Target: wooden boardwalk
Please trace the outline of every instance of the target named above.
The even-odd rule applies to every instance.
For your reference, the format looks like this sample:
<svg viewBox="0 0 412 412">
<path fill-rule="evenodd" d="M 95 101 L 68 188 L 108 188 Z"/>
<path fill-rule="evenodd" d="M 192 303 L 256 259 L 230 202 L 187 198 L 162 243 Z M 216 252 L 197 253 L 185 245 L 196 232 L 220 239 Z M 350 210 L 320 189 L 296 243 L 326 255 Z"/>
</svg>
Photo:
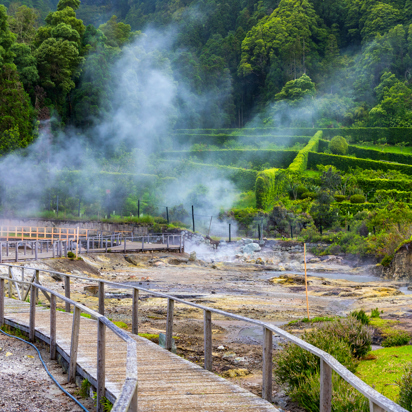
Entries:
<svg viewBox="0 0 412 412">
<path fill-rule="evenodd" d="M 206 412 L 263 411 L 279 411 L 273 405 L 253 394 L 206 370 L 167 351 L 150 341 L 137 335 L 129 334 L 137 343 L 138 389 L 138 410 L 148 412 L 163 411 L 202 411 Z M 106 396 L 112 401 L 118 397 L 126 376 L 126 343 L 111 331 L 107 329 L 106 336 Z M 77 373 L 96 386 L 97 362 L 97 321 L 81 317 L 77 365 Z M 5 322 L 12 326 L 16 326 L 25 331 L 29 331 L 29 320 L 30 304 L 5 297 Z M 57 350 L 64 359 L 69 360 L 73 314 L 57 311 Z M 50 311 L 43 307 L 37 307 L 35 321 L 37 338 L 49 343 L 50 319 Z"/>
</svg>

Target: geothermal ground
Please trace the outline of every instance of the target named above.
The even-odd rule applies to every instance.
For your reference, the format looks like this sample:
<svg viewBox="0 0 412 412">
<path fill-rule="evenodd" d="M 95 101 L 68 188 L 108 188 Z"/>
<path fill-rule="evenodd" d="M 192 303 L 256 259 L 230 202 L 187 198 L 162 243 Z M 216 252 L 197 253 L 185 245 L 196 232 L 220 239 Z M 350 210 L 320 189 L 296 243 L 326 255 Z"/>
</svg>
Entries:
<svg viewBox="0 0 412 412">
<path fill-rule="evenodd" d="M 307 317 L 303 267 L 303 253 L 296 247 L 281 250 L 272 246 L 262 247 L 261 251 L 245 256 L 238 248 L 226 246 L 215 251 L 209 248 L 197 249 L 197 257 L 187 254 L 149 253 L 129 255 L 115 254 L 98 254 L 82 255 L 83 260 L 53 259 L 35 263 L 30 261 L 30 266 L 52 269 L 57 271 L 137 285 L 155 291 L 167 293 L 177 297 L 251 318 L 263 320 L 285 328 L 291 333 L 299 335 L 304 331 L 304 324 L 286 325 L 290 321 Z M 383 311 L 383 318 L 399 319 L 401 328 L 412 331 L 412 301 L 407 282 L 385 280 L 368 275 L 374 265 L 355 267 L 360 262 L 350 261 L 335 256 L 317 257 L 308 252 L 309 294 L 310 317 L 323 316 L 345 315 L 352 310 L 362 308 L 367 311 L 377 307 Z M 262 330 L 252 325 L 213 315 L 213 371 L 258 394 L 261 390 Z M 175 307 L 174 334 L 178 354 L 193 362 L 203 364 L 203 313 L 199 310 L 177 303 Z M 150 334 L 149 338 L 157 342 L 159 333 L 165 333 L 166 313 L 166 300 L 141 293 L 139 304 L 139 333 Z M 113 320 L 126 323 L 130 330 L 131 320 L 131 295 L 127 289 L 114 289 L 106 287 L 105 314 Z M 75 281 L 71 286 L 71 297 L 93 309 L 98 307 L 97 289 L 91 282 Z M 293 411 L 301 410 L 288 400 L 281 388 L 274 384 L 274 402 L 284 410 Z M 63 294 L 63 282 L 42 274 L 41 283 L 58 291 Z M 274 337 L 275 348 L 281 350 L 282 338 Z M 189 251 L 196 246 L 186 246 Z"/>
</svg>

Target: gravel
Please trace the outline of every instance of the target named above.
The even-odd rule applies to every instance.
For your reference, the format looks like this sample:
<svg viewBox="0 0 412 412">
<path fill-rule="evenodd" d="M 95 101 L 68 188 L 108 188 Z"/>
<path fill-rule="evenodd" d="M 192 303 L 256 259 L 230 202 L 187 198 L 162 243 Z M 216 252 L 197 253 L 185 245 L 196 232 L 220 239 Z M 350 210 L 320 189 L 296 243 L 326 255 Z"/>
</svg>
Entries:
<svg viewBox="0 0 412 412">
<path fill-rule="evenodd" d="M 78 412 L 83 411 L 78 405 L 59 389 L 47 374 L 35 350 L 28 345 L 13 338 L 0 334 L 0 412 Z M 43 357 L 51 373 L 68 392 L 72 394 L 78 389 L 75 385 L 67 383 L 67 379 L 58 363 L 50 360 L 46 349 L 39 346 Z M 79 398 L 80 402 L 90 410 L 94 410 L 92 399 L 84 400 Z"/>
</svg>

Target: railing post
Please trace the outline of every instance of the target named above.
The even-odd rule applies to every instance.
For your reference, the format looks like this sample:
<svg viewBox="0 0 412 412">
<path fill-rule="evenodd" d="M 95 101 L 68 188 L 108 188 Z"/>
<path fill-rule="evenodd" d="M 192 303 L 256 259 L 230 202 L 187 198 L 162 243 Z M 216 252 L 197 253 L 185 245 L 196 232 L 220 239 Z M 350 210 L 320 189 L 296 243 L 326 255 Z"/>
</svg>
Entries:
<svg viewBox="0 0 412 412">
<path fill-rule="evenodd" d="M 167 236 L 167 249 L 169 249 L 169 236 Z"/>
<path fill-rule="evenodd" d="M 129 407 L 129 411 L 127 412 L 138 412 L 138 387 L 136 383 L 136 387 Z"/>
<path fill-rule="evenodd" d="M 7 258 L 9 255 L 9 243 L 10 242 L 6 241 L 6 252 Z"/>
<path fill-rule="evenodd" d="M 29 331 L 29 340 L 34 343 L 35 337 L 35 320 L 36 300 L 37 288 L 33 282 L 31 286 L 30 303 L 30 310 Z"/>
<path fill-rule="evenodd" d="M 133 294 L 132 313 L 132 333 L 137 335 L 138 333 L 138 304 L 139 294 L 139 290 L 134 288 L 133 290 Z"/>
<path fill-rule="evenodd" d="M 97 412 L 104 412 L 103 406 L 101 402 L 102 399 L 105 395 L 105 359 L 106 337 L 106 327 L 104 323 L 100 320 L 98 320 L 98 325 L 97 348 Z"/>
<path fill-rule="evenodd" d="M 99 281 L 98 284 L 98 289 L 99 307 L 99 313 L 104 316 L 105 309 L 105 305 L 104 298 L 105 300 L 104 282 Z"/>
<path fill-rule="evenodd" d="M 52 239 L 51 246 L 52 244 L 52 257 L 55 258 L 55 243 Z"/>
<path fill-rule="evenodd" d="M 69 276 L 65 276 L 64 283 L 65 283 L 64 287 L 65 291 L 65 297 L 69 299 L 70 299 L 70 278 Z M 70 303 L 66 302 L 65 303 L 65 312 L 70 312 Z"/>
<path fill-rule="evenodd" d="M 205 309 L 204 314 L 204 368 L 207 370 L 212 371 L 212 329 L 211 316 L 211 312 Z"/>
<path fill-rule="evenodd" d="M 3 253 L 2 252 L 3 244 L 4 243 L 0 242 L 0 263 L 4 263 L 2 261 L 3 255 L 2 257 Z"/>
<path fill-rule="evenodd" d="M 126 237 L 124 237 L 124 252 L 125 254 L 127 249 L 126 242 Z"/>
<path fill-rule="evenodd" d="M 262 398 L 270 402 L 272 401 L 272 373 L 273 368 L 272 363 L 273 363 L 272 356 L 272 350 L 273 338 L 272 331 L 264 327 L 263 346 L 263 377 L 262 394 Z"/>
<path fill-rule="evenodd" d="M 56 347 L 57 349 L 56 340 L 56 297 L 53 293 L 50 296 L 50 359 L 55 361 L 56 357 Z"/>
<path fill-rule="evenodd" d="M 15 247 L 16 245 L 15 250 L 15 262 L 18 262 L 18 243 L 16 240 Z"/>
<path fill-rule="evenodd" d="M 331 412 L 332 390 L 332 368 L 322 359 L 320 359 L 320 412 Z"/>
<path fill-rule="evenodd" d="M 370 400 L 369 399 L 370 407 L 370 412 L 385 412 L 385 410 L 379 406 L 372 402 L 374 401 Z"/>
<path fill-rule="evenodd" d="M 142 252 L 144 249 L 144 235 L 142 238 Z"/>
<path fill-rule="evenodd" d="M 38 245 L 37 240 L 35 243 L 34 241 L 35 247 L 35 259 L 37 262 L 38 258 Z"/>
<path fill-rule="evenodd" d="M 108 251 L 108 239 L 106 239 L 105 242 L 105 253 L 109 252 Z"/>
<path fill-rule="evenodd" d="M 90 240 L 88 237 L 86 245 L 87 244 L 86 248 L 88 254 L 89 253 L 90 247 Z"/>
<path fill-rule="evenodd" d="M 173 330 L 174 300 L 175 299 L 168 298 L 167 309 L 167 317 L 166 332 L 166 336 L 165 349 L 171 351 L 172 348 Z"/>
<path fill-rule="evenodd" d="M 1 328 L 4 324 L 4 279 L 0 279 L 0 326 Z"/>
<path fill-rule="evenodd" d="M 9 265 L 8 270 L 8 279 L 9 277 L 8 284 L 8 297 L 11 298 L 12 298 L 12 269 Z"/>
<path fill-rule="evenodd" d="M 39 272 L 41 271 L 37 270 L 35 272 L 35 279 L 37 284 L 41 283 L 40 282 Z M 36 288 L 36 304 L 38 303 L 38 299 L 39 295 L 38 288 Z"/>
<path fill-rule="evenodd" d="M 74 383 L 76 374 L 77 355 L 78 351 L 79 333 L 80 325 L 80 318 L 81 310 L 75 306 L 74 309 L 73 320 L 71 340 L 70 357 L 69 369 L 68 376 L 68 382 Z"/>
</svg>

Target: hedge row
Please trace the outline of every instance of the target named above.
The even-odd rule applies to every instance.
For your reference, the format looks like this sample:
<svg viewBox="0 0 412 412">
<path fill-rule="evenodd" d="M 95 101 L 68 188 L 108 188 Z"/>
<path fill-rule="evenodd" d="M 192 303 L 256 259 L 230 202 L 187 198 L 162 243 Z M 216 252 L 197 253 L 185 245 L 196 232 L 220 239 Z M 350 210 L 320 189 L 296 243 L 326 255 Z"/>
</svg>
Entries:
<svg viewBox="0 0 412 412">
<path fill-rule="evenodd" d="M 201 151 L 172 151 L 164 152 L 160 155 L 166 159 L 172 159 L 191 158 L 196 162 L 200 161 L 208 164 L 213 163 L 224 165 L 236 165 L 251 162 L 254 168 L 266 163 L 272 168 L 287 168 L 296 156 L 298 152 L 293 150 L 258 150 L 236 149 L 232 150 L 228 149 L 223 150 Z"/>
<path fill-rule="evenodd" d="M 268 169 L 258 173 L 255 186 L 256 196 L 256 208 L 261 209 L 265 209 L 269 207 L 273 204 L 274 198 L 282 189 L 282 184 L 281 184 L 283 172 L 285 171 L 277 169 L 273 168 L 274 169 Z"/>
<path fill-rule="evenodd" d="M 368 149 L 353 145 L 349 145 L 349 149 L 348 152 L 350 155 L 354 155 L 359 158 L 365 158 L 373 160 L 395 162 L 405 164 L 412 165 L 412 155 L 399 153 L 385 152 L 379 151 L 381 150 Z"/>
<path fill-rule="evenodd" d="M 310 151 L 317 152 L 319 145 L 319 141 L 322 136 L 322 131 L 318 131 L 310 140 L 308 144 L 304 148 L 300 150 L 295 158 L 288 168 L 289 172 L 302 172 L 307 169 L 308 160 L 308 156 Z"/>
<path fill-rule="evenodd" d="M 193 169 L 198 170 L 204 169 L 207 173 L 212 174 L 218 177 L 223 177 L 228 179 L 234 183 L 241 191 L 249 191 L 255 189 L 255 184 L 258 172 L 254 170 L 221 165 L 198 163 L 189 161 L 185 163 L 190 165 Z M 164 162 L 176 163 L 180 163 L 180 160 L 164 160 Z"/>
<path fill-rule="evenodd" d="M 355 204 L 343 202 L 341 203 L 336 203 L 336 206 L 338 206 L 339 210 L 341 216 L 345 216 L 349 214 L 348 213 L 353 215 L 363 210 L 375 210 L 376 208 L 376 204 L 370 203 Z"/>
<path fill-rule="evenodd" d="M 380 200 L 388 200 L 392 199 L 392 200 L 405 202 L 409 203 L 411 200 L 412 192 L 408 191 L 400 191 L 392 189 L 390 190 L 376 190 L 375 195 L 375 199 Z"/>
<path fill-rule="evenodd" d="M 408 180 L 402 179 L 398 180 L 388 179 L 370 179 L 358 178 L 357 181 L 358 186 L 362 189 L 364 193 L 369 193 L 368 196 L 369 197 L 377 191 L 380 190 L 392 190 L 392 189 L 400 191 L 412 191 L 412 180 Z"/>
<path fill-rule="evenodd" d="M 408 165 L 383 162 L 379 161 L 355 158 L 344 156 L 321 153 L 310 152 L 308 159 L 308 168 L 316 169 L 316 165 L 333 165 L 338 169 L 344 171 L 348 171 L 349 169 L 358 167 L 362 169 L 383 170 L 381 171 L 396 170 L 408 175 L 412 175 L 412 166 Z"/>
<path fill-rule="evenodd" d="M 309 136 L 270 135 L 248 135 L 244 134 L 240 135 L 223 134 L 179 134 L 173 136 L 173 144 L 176 149 L 183 146 L 189 147 L 194 144 L 206 144 L 210 145 L 221 146 L 227 142 L 234 140 L 244 145 L 257 144 L 264 142 L 281 145 L 286 147 L 295 145 L 297 143 L 307 144 L 310 138 Z"/>
<path fill-rule="evenodd" d="M 306 128 L 244 128 L 240 129 L 181 129 L 174 132 L 176 134 L 186 133 L 195 134 L 211 134 L 222 133 L 235 135 L 236 134 L 269 134 L 280 133 L 284 135 L 290 135 L 313 136 L 318 129 L 324 131 L 324 137 L 329 139 L 335 136 L 340 135 L 346 138 L 350 137 L 352 142 L 358 142 L 363 141 L 372 142 L 376 142 L 380 139 L 385 138 L 388 144 L 394 144 L 402 142 L 407 142 L 412 145 L 412 128 L 326 128 L 322 129 Z"/>
</svg>

